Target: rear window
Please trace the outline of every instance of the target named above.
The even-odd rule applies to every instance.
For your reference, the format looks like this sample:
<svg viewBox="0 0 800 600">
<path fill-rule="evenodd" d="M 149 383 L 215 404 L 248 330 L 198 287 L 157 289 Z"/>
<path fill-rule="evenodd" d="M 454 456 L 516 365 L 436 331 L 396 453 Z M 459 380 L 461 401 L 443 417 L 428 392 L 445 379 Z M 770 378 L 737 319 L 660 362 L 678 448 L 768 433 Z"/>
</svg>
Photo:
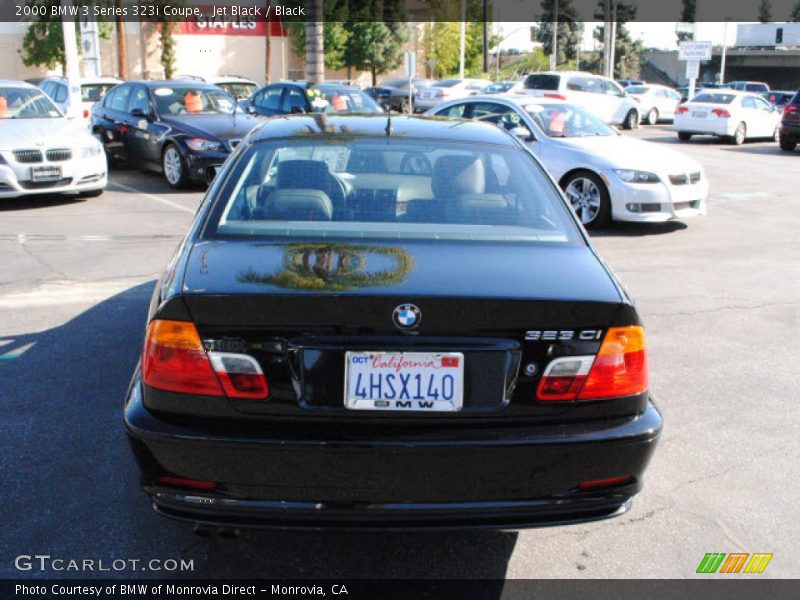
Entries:
<svg viewBox="0 0 800 600">
<path fill-rule="evenodd" d="M 768 87 L 766 84 L 754 83 L 749 83 L 745 85 L 746 91 L 753 92 L 763 92 L 768 91 Z"/>
<path fill-rule="evenodd" d="M 432 87 L 443 87 L 447 88 L 452 87 L 459 84 L 463 80 L 455 79 L 451 79 L 449 80 L 445 80 L 438 82 L 434 83 Z"/>
<path fill-rule="evenodd" d="M 87 102 L 96 102 L 103 98 L 108 91 L 117 85 L 116 83 L 100 83 L 98 84 L 85 84 L 81 86 L 81 91 L 82 101 Z"/>
<path fill-rule="evenodd" d="M 387 239 L 524 241 L 563 244 L 579 244 L 577 231 L 565 205 L 543 171 L 527 153 L 513 147 L 393 138 L 363 138 L 332 141 L 322 140 L 263 141 L 254 144 L 238 159 L 219 194 L 206 235 L 257 238 L 366 238 Z"/>
<path fill-rule="evenodd" d="M 560 76 L 558 75 L 533 74 L 526 77 L 524 84 L 525 89 L 544 90 L 559 90 Z"/>
<path fill-rule="evenodd" d="M 691 102 L 696 103 L 730 104 L 735 98 L 735 94 L 713 93 L 701 93 L 691 100 Z"/>
<path fill-rule="evenodd" d="M 628 86 L 625 91 L 629 94 L 635 95 L 639 95 L 647 93 L 651 89 L 646 86 Z"/>
</svg>

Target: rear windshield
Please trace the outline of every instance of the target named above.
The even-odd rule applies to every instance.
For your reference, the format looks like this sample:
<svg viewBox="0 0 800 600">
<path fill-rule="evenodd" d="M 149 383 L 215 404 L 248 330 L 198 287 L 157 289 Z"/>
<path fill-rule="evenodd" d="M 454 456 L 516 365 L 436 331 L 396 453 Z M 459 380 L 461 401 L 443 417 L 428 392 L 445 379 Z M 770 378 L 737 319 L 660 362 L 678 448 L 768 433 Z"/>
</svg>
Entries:
<svg viewBox="0 0 800 600">
<path fill-rule="evenodd" d="M 545 90 L 558 90 L 560 79 L 560 75 L 553 75 L 533 74 L 535 75 L 530 75 L 525 79 L 524 86 L 526 89 Z"/>
<path fill-rule="evenodd" d="M 639 95 L 647 93 L 651 89 L 646 86 L 633 86 L 633 85 L 626 88 L 626 93 L 634 95 Z"/>
<path fill-rule="evenodd" d="M 736 96 L 734 94 L 714 93 L 701 93 L 691 100 L 691 102 L 696 103 L 730 104 Z"/>
<path fill-rule="evenodd" d="M 746 91 L 755 92 L 763 92 L 768 91 L 769 87 L 765 84 L 759 83 L 749 83 L 745 85 Z"/>
<path fill-rule="evenodd" d="M 463 80 L 455 79 L 451 79 L 449 80 L 445 80 L 438 82 L 434 83 L 432 87 L 443 87 L 447 88 L 452 87 L 460 83 Z"/>
<path fill-rule="evenodd" d="M 579 244 L 576 228 L 565 205 L 539 165 L 525 152 L 515 147 L 392 138 L 359 138 L 333 141 L 318 140 L 266 141 L 251 145 L 235 164 L 218 196 L 206 234 L 212 236 L 258 238 L 369 238 L 384 239 L 524 241 L 561 244 Z"/>
<path fill-rule="evenodd" d="M 117 85 L 117 83 L 99 83 L 97 84 L 87 84 L 81 85 L 81 91 L 82 101 L 87 102 L 96 102 L 103 98 L 108 91 Z"/>
</svg>

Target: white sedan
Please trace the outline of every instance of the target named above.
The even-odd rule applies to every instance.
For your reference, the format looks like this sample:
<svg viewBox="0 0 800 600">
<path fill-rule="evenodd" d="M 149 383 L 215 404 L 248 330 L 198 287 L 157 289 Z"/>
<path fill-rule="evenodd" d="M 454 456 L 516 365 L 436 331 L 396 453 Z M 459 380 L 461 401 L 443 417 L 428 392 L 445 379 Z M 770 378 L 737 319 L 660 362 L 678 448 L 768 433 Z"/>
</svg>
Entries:
<svg viewBox="0 0 800 600">
<path fill-rule="evenodd" d="M 639 104 L 642 121 L 650 125 L 655 125 L 661 121 L 670 121 L 674 119 L 676 110 L 681 101 L 681 96 L 674 90 L 666 86 L 655 84 L 644 84 L 640 85 L 629 85 L 624 91 Z"/>
<path fill-rule="evenodd" d="M 28 83 L 13 81 L 0 81 L 0 199 L 47 193 L 76 193 L 81 196 L 88 197 L 101 195 L 107 184 L 107 163 L 102 144 L 80 125 L 79 120 L 68 120 L 42 91 Z"/>
<path fill-rule="evenodd" d="M 678 107 L 674 121 L 674 127 L 681 141 L 689 141 L 693 135 L 711 135 L 724 138 L 739 146 L 747 139 L 758 138 L 771 138 L 778 141 L 781 112 L 757 94 L 726 90 L 705 90 L 698 94 L 690 101 Z"/>
<path fill-rule="evenodd" d="M 623 135 L 580 107 L 566 102 L 543 98 L 488 95 L 451 101 L 425 114 L 445 117 L 483 120 L 504 128 L 520 138 L 537 157 L 564 191 L 574 210 L 587 228 L 602 226 L 612 219 L 621 221 L 660 222 L 705 214 L 709 187 L 702 166 L 694 159 L 661 145 Z"/>
<path fill-rule="evenodd" d="M 439 105 L 444 102 L 457 98 L 467 97 L 481 92 L 487 86 L 492 82 L 482 79 L 449 79 L 433 83 L 430 87 L 423 87 L 418 90 L 414 100 L 415 110 L 423 111 Z"/>
</svg>

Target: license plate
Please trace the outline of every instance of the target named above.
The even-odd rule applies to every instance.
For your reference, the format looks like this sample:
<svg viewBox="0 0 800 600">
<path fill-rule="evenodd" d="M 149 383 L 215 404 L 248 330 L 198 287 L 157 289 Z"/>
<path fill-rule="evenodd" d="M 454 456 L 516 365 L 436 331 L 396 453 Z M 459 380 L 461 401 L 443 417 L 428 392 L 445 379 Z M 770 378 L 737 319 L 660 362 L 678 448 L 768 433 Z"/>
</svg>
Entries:
<svg viewBox="0 0 800 600">
<path fill-rule="evenodd" d="M 463 353 L 389 352 L 347 352 L 345 370 L 345 408 L 353 410 L 416 411 L 429 412 L 455 412 L 461 410 L 463 403 L 463 380 L 464 358 Z"/>
<path fill-rule="evenodd" d="M 33 182 L 43 182 L 56 181 L 62 178 L 62 172 L 60 167 L 51 167 L 32 167 L 31 172 L 31 177 Z"/>
<path fill-rule="evenodd" d="M 708 117 L 706 112 L 698 111 L 694 111 L 696 112 L 692 112 L 692 117 L 695 118 L 704 118 Z"/>
</svg>

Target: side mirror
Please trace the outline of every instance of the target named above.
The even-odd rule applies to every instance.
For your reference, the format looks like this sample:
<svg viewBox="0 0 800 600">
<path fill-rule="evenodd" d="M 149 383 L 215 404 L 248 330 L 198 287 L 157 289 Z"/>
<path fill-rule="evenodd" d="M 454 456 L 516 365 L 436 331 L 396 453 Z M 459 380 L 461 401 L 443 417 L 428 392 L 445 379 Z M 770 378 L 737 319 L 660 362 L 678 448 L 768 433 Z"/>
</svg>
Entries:
<svg viewBox="0 0 800 600">
<path fill-rule="evenodd" d="M 152 120 L 152 114 L 138 107 L 131 110 L 131 115 L 140 118 L 150 121 Z"/>
<path fill-rule="evenodd" d="M 536 141 L 531 132 L 527 127 L 522 126 L 518 126 L 509 130 L 509 132 L 521 141 L 527 142 Z"/>
</svg>

